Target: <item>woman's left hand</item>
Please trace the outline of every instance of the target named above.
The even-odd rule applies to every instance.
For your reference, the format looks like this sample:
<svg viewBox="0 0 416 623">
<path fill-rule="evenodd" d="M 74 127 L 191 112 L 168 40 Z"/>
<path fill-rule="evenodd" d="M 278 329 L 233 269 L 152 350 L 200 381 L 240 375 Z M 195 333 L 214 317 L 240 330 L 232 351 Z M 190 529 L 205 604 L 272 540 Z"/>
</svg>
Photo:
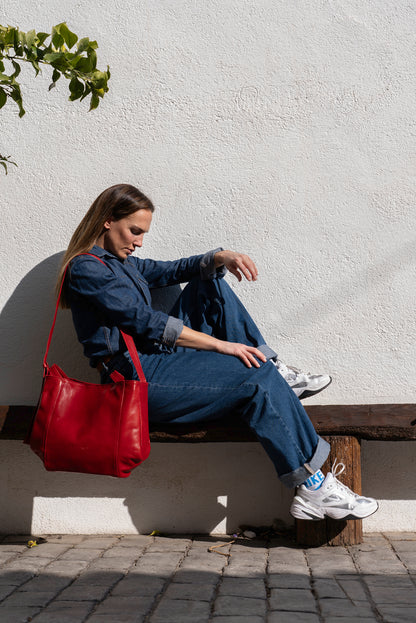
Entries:
<svg viewBox="0 0 416 623">
<path fill-rule="evenodd" d="M 215 254 L 214 259 L 215 266 L 219 267 L 223 265 L 233 274 L 237 277 L 238 281 L 241 281 L 243 276 L 249 281 L 253 281 L 257 280 L 258 272 L 256 265 L 248 255 L 228 250 L 219 251 Z"/>
</svg>

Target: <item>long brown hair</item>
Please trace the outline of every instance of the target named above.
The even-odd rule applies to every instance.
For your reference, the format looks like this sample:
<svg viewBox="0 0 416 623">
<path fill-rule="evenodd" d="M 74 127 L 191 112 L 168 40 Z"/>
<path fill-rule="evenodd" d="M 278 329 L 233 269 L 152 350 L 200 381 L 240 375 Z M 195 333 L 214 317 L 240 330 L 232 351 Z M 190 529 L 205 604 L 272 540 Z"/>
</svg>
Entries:
<svg viewBox="0 0 416 623">
<path fill-rule="evenodd" d="M 58 296 L 64 274 L 67 266 L 76 255 L 90 251 L 98 238 L 103 232 L 105 222 L 111 219 L 116 221 L 126 217 L 141 209 L 145 209 L 154 212 L 154 207 L 150 199 L 134 186 L 127 184 L 116 184 L 103 191 L 95 200 L 76 229 L 71 239 L 62 261 L 57 280 L 55 291 Z M 60 304 L 61 308 L 68 308 L 69 304 L 63 287 Z"/>
</svg>

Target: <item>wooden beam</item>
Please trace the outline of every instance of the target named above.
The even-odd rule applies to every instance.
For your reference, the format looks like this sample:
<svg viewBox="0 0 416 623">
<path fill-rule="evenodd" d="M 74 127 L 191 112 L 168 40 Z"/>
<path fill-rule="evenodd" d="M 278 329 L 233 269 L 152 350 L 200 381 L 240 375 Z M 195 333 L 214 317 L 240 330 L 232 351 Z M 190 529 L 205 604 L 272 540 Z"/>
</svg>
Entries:
<svg viewBox="0 0 416 623">
<path fill-rule="evenodd" d="M 305 406 L 307 412 L 318 433 L 322 435 L 346 435 L 369 440 L 416 440 L 416 403 L 400 404 L 338 405 L 315 405 Z M 233 415 L 224 420 L 194 424 L 177 424 L 151 426 L 151 441 L 166 443 L 237 442 L 251 442 L 256 440 L 255 436 L 244 422 Z M 24 439 L 36 410 L 36 406 L 20 405 L 0 406 L 0 439 Z"/>
</svg>

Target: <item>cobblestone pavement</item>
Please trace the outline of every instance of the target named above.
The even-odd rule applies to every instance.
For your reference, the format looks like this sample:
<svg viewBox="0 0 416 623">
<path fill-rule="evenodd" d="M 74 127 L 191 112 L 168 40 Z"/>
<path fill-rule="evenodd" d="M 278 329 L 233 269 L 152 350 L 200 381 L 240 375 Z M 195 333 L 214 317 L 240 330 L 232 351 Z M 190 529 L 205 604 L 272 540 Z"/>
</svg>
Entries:
<svg viewBox="0 0 416 623">
<path fill-rule="evenodd" d="M 351 547 L 301 549 L 288 538 L 274 538 L 269 541 L 238 539 L 230 545 L 231 538 L 190 537 L 112 536 L 47 536 L 47 542 L 31 548 L 26 547 L 29 537 L 4 537 L 0 544 L 0 623 L 82 623 L 261 623 L 325 623 L 416 622 L 416 534 L 410 533 L 367 534 L 363 544 Z M 224 544 L 220 549 L 209 552 L 211 546 Z"/>
</svg>

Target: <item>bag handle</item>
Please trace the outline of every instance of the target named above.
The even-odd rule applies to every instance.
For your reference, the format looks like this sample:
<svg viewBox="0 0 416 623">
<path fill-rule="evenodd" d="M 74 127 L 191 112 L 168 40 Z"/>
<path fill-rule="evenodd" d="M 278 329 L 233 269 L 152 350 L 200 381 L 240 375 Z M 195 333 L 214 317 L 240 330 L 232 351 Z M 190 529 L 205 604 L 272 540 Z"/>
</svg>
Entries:
<svg viewBox="0 0 416 623">
<path fill-rule="evenodd" d="M 119 329 L 126 345 L 139 379 L 143 382 L 146 382 L 145 376 L 142 368 L 134 341 L 133 337 Z M 58 295 L 54 316 L 47 343 L 46 350 L 43 361 L 43 366 L 44 370 L 48 370 L 47 358 L 55 326 L 62 291 L 69 264 L 68 264 L 65 269 Z M 89 253 L 84 253 L 77 256 L 83 255 L 89 255 L 99 260 L 102 264 L 106 265 L 99 257 Z"/>
</svg>

